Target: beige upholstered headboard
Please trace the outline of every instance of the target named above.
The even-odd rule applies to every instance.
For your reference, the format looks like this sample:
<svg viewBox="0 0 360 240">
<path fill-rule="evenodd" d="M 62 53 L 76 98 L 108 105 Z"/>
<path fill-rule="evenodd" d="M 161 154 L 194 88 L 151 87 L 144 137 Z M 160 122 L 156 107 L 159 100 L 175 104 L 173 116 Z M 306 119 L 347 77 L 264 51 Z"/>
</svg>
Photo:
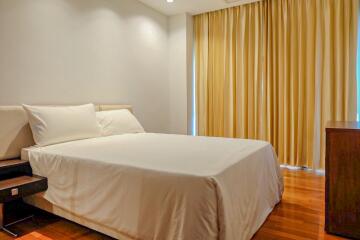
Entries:
<svg viewBox="0 0 360 240">
<path fill-rule="evenodd" d="M 0 160 L 8 159 L 12 159 L 20 157 L 21 149 L 27 147 L 34 145 L 34 142 L 31 130 L 29 125 L 27 116 L 25 112 L 21 106 L 0 106 Z M 128 109 L 132 112 L 132 106 L 128 105 L 95 105 L 96 111 L 103 111 L 124 109 Z"/>
</svg>

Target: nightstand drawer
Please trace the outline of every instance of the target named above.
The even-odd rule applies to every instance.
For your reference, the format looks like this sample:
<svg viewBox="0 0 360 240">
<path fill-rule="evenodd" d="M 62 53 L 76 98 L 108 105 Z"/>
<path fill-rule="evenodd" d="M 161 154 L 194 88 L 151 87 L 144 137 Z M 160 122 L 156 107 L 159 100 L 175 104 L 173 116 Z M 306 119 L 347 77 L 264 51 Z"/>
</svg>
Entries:
<svg viewBox="0 0 360 240">
<path fill-rule="evenodd" d="M 16 199 L 21 198 L 37 193 L 45 191 L 47 188 L 47 179 L 42 177 L 36 176 L 22 176 L 14 178 L 0 181 L 0 203 L 8 202 Z"/>
</svg>

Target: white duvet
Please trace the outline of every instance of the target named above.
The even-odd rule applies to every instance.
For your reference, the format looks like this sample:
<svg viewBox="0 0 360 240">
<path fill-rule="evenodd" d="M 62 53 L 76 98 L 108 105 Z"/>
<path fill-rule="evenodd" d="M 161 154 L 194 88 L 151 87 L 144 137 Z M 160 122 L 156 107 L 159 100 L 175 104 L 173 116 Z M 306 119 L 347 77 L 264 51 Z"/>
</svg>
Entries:
<svg viewBox="0 0 360 240">
<path fill-rule="evenodd" d="M 28 150 L 29 158 L 34 174 L 48 177 L 49 187 L 43 197 L 51 203 L 86 219 L 119 231 L 135 239 L 152 240 L 245 240 L 250 239 L 259 228 L 273 208 L 281 199 L 283 188 L 282 178 L 272 146 L 266 142 L 247 140 L 141 133 L 104 137 L 71 142 Z"/>
</svg>

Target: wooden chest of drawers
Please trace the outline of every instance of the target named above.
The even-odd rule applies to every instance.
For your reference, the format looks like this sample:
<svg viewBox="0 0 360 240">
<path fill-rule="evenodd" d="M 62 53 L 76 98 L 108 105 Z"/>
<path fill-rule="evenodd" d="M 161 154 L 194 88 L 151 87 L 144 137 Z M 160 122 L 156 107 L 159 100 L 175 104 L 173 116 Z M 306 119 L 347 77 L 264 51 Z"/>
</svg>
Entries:
<svg viewBox="0 0 360 240">
<path fill-rule="evenodd" d="M 328 233 L 334 234 L 357 239 L 360 239 L 360 123 L 354 122 L 331 122 L 327 124 L 326 135 L 326 221 L 325 228 Z"/>
</svg>

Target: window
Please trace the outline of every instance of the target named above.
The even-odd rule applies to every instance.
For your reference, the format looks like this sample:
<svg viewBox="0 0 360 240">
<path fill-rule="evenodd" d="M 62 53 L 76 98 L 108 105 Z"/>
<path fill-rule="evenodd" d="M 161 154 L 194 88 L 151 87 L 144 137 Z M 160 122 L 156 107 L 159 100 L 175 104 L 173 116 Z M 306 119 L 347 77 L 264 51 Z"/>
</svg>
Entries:
<svg viewBox="0 0 360 240">
<path fill-rule="evenodd" d="M 192 135 L 195 136 L 197 135 L 196 122 L 196 81 L 195 66 L 196 68 L 195 59 L 195 52 L 194 50 L 193 57 L 193 64 L 192 69 L 193 73 L 192 82 L 192 118 Z"/>
<path fill-rule="evenodd" d="M 358 33 L 358 40 L 357 57 L 356 75 L 357 79 L 357 120 L 360 121 L 360 22 L 359 20 Z"/>
</svg>

